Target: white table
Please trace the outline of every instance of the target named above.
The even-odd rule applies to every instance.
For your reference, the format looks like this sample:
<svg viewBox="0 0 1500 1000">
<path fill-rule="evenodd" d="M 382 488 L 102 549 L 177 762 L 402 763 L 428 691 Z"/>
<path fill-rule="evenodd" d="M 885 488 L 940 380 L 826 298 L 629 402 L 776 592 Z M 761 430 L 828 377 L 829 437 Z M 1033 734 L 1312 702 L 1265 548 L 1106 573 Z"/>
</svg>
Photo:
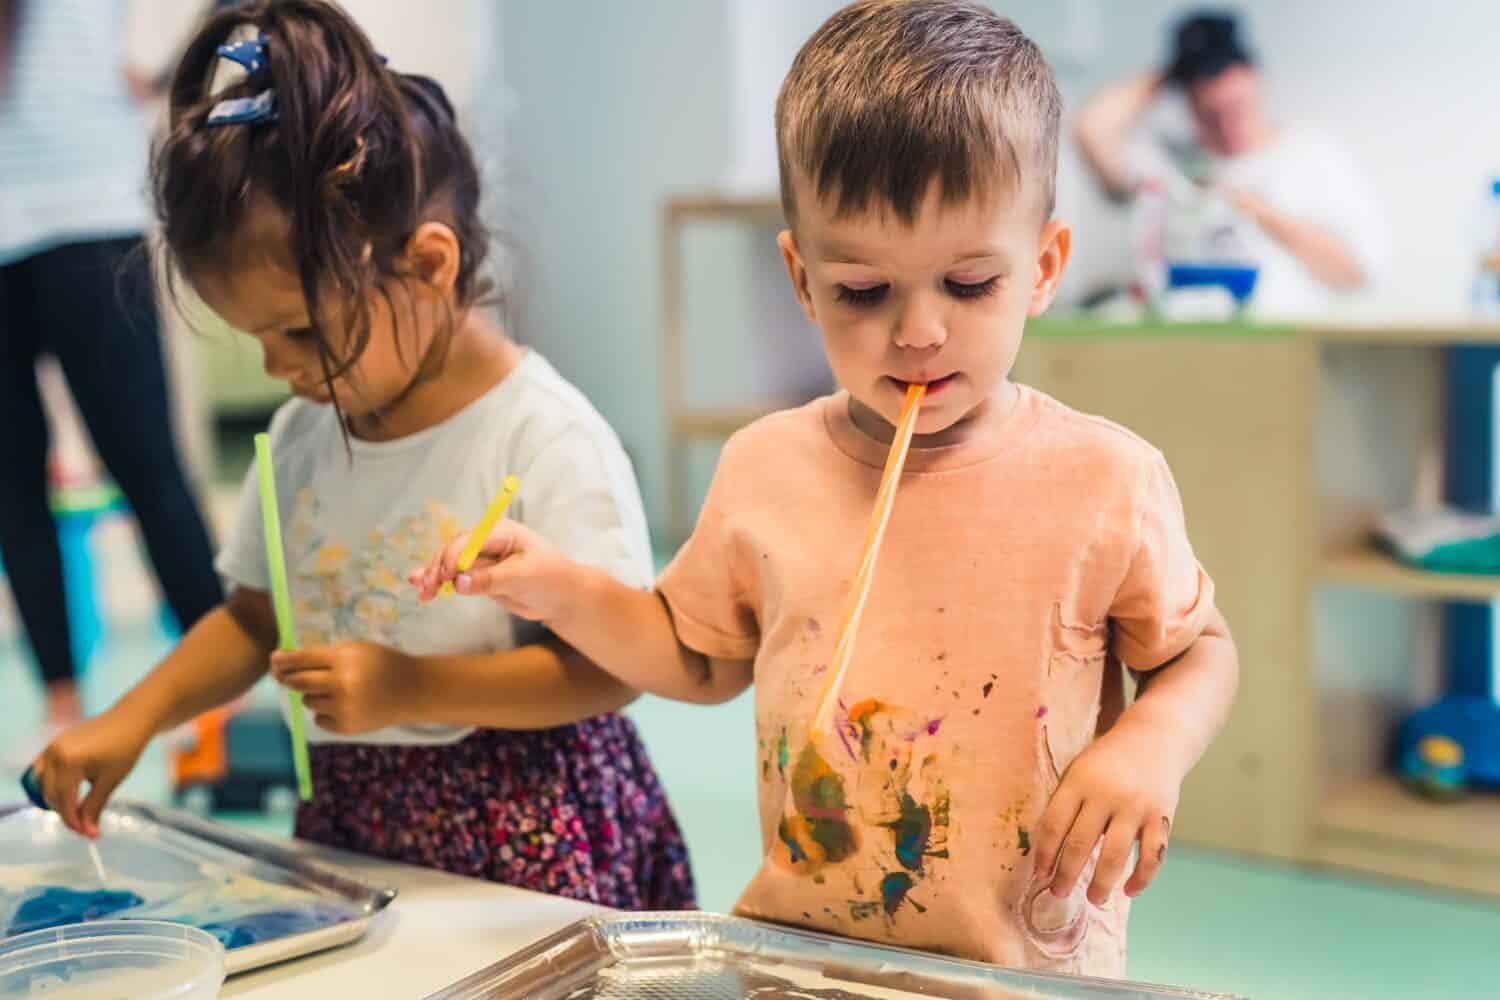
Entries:
<svg viewBox="0 0 1500 1000">
<path fill-rule="evenodd" d="M 312 859 L 332 864 L 373 885 L 393 887 L 399 892 L 394 902 L 370 924 L 364 937 L 350 945 L 235 976 L 227 981 L 220 996 L 227 998 L 249 997 L 279 1000 L 341 1000 L 346 997 L 420 998 L 455 982 L 598 910 L 590 905 L 433 870 L 389 862 L 294 841 L 292 848 Z"/>
</svg>

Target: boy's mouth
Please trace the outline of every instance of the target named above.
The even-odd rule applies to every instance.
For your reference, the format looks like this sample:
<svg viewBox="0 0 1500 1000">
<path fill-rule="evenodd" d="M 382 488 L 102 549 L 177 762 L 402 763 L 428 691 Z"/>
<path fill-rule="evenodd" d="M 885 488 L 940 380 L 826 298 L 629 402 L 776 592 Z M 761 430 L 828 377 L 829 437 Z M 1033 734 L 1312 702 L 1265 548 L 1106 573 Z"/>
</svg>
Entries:
<svg viewBox="0 0 1500 1000">
<path fill-rule="evenodd" d="M 888 380 L 903 393 L 907 392 L 912 384 L 922 384 L 926 386 L 927 395 L 930 396 L 941 391 L 955 381 L 959 373 L 954 372 L 936 379 L 913 382 L 887 376 Z"/>
</svg>

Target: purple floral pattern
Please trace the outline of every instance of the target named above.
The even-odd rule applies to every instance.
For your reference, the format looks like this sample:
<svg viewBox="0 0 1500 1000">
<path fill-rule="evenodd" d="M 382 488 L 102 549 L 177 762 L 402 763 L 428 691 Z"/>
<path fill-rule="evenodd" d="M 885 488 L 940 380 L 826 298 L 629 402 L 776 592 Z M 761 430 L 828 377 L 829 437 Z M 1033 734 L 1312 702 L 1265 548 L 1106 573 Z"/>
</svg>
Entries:
<svg viewBox="0 0 1500 1000">
<path fill-rule="evenodd" d="M 457 743 L 445 745 L 323 744 L 311 748 L 315 796 L 297 812 L 296 835 L 320 843 L 620 909 L 670 910 L 695 908 L 694 886 L 684 840 L 633 724 L 622 716 L 608 715 L 546 731 L 479 730 Z"/>
</svg>

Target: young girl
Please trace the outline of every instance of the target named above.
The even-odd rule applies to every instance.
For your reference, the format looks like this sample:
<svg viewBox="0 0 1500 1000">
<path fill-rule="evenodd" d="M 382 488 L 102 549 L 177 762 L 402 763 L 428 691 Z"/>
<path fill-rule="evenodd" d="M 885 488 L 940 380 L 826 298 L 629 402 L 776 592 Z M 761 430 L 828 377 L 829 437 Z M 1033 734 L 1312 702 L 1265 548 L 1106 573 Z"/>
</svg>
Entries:
<svg viewBox="0 0 1500 1000">
<path fill-rule="evenodd" d="M 651 585 L 649 542 L 633 473 L 618 439 L 579 392 L 472 308 L 487 290 L 482 275 L 487 250 L 476 167 L 438 85 L 388 69 L 349 17 L 317 0 L 254 3 L 217 14 L 191 43 L 173 81 L 170 131 L 155 159 L 156 196 L 167 248 L 193 290 L 226 321 L 260 341 L 267 372 L 289 384 L 296 398 L 278 410 L 270 428 L 299 652 L 274 654 L 276 636 L 255 474 L 247 476 L 236 527 L 217 563 L 232 591 L 157 668 L 110 711 L 65 733 L 34 765 L 47 800 L 74 830 L 97 837 L 100 811 L 152 736 L 240 695 L 267 671 L 305 697 L 315 793 L 296 816 L 298 837 L 620 908 L 687 908 L 694 893 L 682 838 L 637 734 L 618 711 L 635 693 L 542 631 L 477 602 L 448 600 L 421 606 L 402 573 L 479 517 L 507 474 L 522 480 L 510 514 L 578 559 L 635 588 Z"/>
</svg>

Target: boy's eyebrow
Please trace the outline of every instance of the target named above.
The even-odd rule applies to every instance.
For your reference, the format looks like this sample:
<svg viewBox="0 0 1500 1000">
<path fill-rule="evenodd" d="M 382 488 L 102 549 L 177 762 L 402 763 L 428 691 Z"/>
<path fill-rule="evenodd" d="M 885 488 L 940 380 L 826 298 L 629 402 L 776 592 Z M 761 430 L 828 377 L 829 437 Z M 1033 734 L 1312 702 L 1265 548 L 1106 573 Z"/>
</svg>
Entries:
<svg viewBox="0 0 1500 1000">
<path fill-rule="evenodd" d="M 975 247 L 953 257 L 953 263 L 965 263 L 974 261 L 993 260 L 1003 263 L 1008 262 L 1009 257 L 1003 250 L 993 247 Z M 860 258 L 857 253 L 833 243 L 822 246 L 825 263 L 864 265 L 868 263 Z"/>
</svg>

